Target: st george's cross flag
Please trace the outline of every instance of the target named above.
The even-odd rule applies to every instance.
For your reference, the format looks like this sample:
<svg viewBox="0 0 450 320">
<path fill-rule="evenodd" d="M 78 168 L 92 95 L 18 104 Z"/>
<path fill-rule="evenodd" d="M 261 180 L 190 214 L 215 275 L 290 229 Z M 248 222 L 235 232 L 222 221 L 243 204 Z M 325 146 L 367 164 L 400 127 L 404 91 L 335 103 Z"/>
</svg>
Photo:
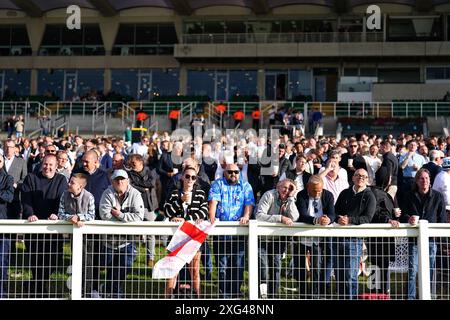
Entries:
<svg viewBox="0 0 450 320">
<path fill-rule="evenodd" d="M 153 269 L 152 278 L 155 279 L 170 279 L 177 275 L 186 263 L 190 263 L 209 233 L 215 226 L 206 220 L 196 225 L 194 221 L 185 221 L 176 231 L 167 248 L 169 254 L 165 257 L 156 263 Z"/>
</svg>

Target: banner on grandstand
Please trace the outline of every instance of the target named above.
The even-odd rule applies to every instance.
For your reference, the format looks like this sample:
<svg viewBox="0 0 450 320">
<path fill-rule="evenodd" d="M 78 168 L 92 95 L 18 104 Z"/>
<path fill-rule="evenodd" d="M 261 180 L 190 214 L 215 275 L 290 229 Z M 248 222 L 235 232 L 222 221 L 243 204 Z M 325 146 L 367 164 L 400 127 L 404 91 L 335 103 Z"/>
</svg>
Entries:
<svg viewBox="0 0 450 320">
<path fill-rule="evenodd" d="M 177 275 L 186 263 L 190 263 L 199 249 L 201 245 L 205 240 L 209 233 L 215 226 L 208 221 L 202 221 L 199 225 L 192 221 L 185 221 L 177 230 L 171 240 L 167 248 L 169 254 L 155 264 L 152 275 L 153 279 L 170 279 Z"/>
</svg>

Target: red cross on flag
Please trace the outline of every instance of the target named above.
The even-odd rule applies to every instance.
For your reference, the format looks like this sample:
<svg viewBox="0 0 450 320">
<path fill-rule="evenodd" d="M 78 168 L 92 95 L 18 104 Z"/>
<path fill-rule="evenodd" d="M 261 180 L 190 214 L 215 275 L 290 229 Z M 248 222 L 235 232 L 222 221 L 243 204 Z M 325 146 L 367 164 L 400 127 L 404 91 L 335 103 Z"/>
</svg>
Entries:
<svg viewBox="0 0 450 320">
<path fill-rule="evenodd" d="M 157 262 L 154 267 L 152 277 L 154 279 L 170 279 L 177 275 L 186 263 L 190 263 L 211 230 L 215 226 L 208 221 L 204 220 L 199 225 L 192 221 L 186 221 L 177 229 L 170 242 L 167 248 L 169 254 L 165 257 Z"/>
</svg>

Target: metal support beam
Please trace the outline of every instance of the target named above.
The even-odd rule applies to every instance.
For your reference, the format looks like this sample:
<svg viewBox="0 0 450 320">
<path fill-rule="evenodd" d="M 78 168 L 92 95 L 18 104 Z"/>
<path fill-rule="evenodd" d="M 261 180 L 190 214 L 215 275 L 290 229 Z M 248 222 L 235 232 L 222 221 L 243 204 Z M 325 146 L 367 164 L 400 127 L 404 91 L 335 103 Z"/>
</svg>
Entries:
<svg viewBox="0 0 450 320">
<path fill-rule="evenodd" d="M 11 2 L 25 12 L 28 16 L 33 17 L 41 17 L 43 16 L 43 12 L 39 6 L 35 4 L 32 0 L 11 0 Z"/>
<path fill-rule="evenodd" d="M 270 8 L 267 2 L 267 0 L 252 0 L 254 14 L 266 14 L 270 12 Z"/>
<path fill-rule="evenodd" d="M 108 0 L 88 0 L 103 16 L 108 17 L 114 16 L 118 14 L 118 11 L 110 4 Z"/>
<path fill-rule="evenodd" d="M 193 10 L 188 0 L 170 0 L 175 11 L 180 15 L 191 15 L 193 12 Z"/>
</svg>

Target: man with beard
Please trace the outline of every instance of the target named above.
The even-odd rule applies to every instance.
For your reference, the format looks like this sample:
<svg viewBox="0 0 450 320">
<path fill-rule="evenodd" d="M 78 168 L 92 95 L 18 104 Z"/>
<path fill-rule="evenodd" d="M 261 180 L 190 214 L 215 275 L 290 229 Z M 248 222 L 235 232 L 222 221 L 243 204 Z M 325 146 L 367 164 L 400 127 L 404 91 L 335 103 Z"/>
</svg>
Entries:
<svg viewBox="0 0 450 320">
<path fill-rule="evenodd" d="M 211 185 L 211 189 L 209 195 L 209 217 L 212 224 L 217 217 L 221 221 L 238 221 L 242 224 L 247 224 L 255 204 L 252 187 L 248 182 L 245 182 L 240 179 L 240 170 L 236 164 L 227 164 L 223 178 L 218 179 Z M 219 271 L 219 293 L 221 298 L 240 298 L 240 288 L 243 278 L 243 274 L 245 262 L 245 237 L 241 236 L 221 236 L 214 240 L 214 250 Z"/>
</svg>

